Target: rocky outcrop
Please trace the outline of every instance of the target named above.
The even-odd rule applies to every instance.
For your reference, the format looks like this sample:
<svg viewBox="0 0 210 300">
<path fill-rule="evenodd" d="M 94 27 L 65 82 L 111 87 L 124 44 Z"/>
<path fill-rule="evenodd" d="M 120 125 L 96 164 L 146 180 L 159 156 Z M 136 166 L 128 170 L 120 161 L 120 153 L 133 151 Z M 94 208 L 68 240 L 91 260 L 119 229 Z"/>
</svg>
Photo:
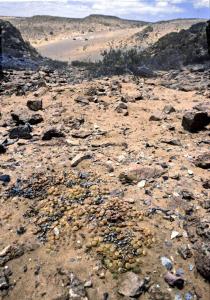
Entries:
<svg viewBox="0 0 210 300">
<path fill-rule="evenodd" d="M 10 23 L 10 22 L 0 19 L 0 38 L 1 42 L 0 49 L 1 47 L 0 56 L 0 65 L 3 70 L 8 69 L 24 69 L 22 70 L 28 69 L 35 70 L 43 66 L 53 68 L 51 69 L 58 68 L 62 68 L 66 66 L 66 63 L 54 61 L 43 57 L 36 51 L 36 49 L 31 46 L 29 42 L 25 42 L 19 30 Z M 1 75 L 1 69 L 0 71 L 0 77 Z"/>
<path fill-rule="evenodd" d="M 205 60 L 209 59 L 208 52 L 208 48 L 206 36 L 206 23 L 199 23 L 192 26 L 187 30 L 182 30 L 178 33 L 174 32 L 168 34 L 161 38 L 157 42 L 142 53 L 141 58 L 144 64 L 155 69 L 161 69 L 163 70 L 180 68 L 181 67 L 188 64 L 202 62 Z"/>
<path fill-rule="evenodd" d="M 23 66 L 28 67 L 35 67 L 38 63 L 41 58 L 41 57 L 35 49 L 28 43 L 24 41 L 20 33 L 10 22 L 4 21 L 0 19 L 1 37 L 2 44 L 1 63 L 2 67 L 5 68 L 19 67 Z"/>
</svg>

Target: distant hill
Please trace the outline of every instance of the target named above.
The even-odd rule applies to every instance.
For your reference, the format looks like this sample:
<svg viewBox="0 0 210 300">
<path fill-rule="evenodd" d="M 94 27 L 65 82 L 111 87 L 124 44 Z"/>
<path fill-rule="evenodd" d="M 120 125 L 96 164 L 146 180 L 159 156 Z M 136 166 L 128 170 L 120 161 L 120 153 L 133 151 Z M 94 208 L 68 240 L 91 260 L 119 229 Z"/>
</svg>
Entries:
<svg viewBox="0 0 210 300">
<path fill-rule="evenodd" d="M 65 38 L 72 37 L 76 35 L 92 32 L 111 31 L 122 29 L 140 27 L 149 24 L 148 22 L 138 21 L 126 20 L 111 16 L 95 15 L 91 15 L 87 17 L 83 18 L 69 18 L 49 16 L 42 15 L 44 16 L 37 15 L 32 17 L 4 17 L 4 19 L 11 22 L 21 33 L 24 39 L 31 42 L 34 45 L 39 42 L 52 40 L 56 38 Z"/>
<path fill-rule="evenodd" d="M 193 25 L 205 21 L 201 19 L 176 19 L 174 20 L 162 21 L 154 23 L 152 23 L 147 26 L 142 30 L 142 29 L 137 33 L 130 37 L 127 44 L 130 46 L 134 46 L 134 45 L 142 49 L 143 50 L 152 45 L 159 40 L 159 39 L 167 34 L 174 32 L 179 32 L 184 29 L 186 30 L 190 28 Z"/>
</svg>

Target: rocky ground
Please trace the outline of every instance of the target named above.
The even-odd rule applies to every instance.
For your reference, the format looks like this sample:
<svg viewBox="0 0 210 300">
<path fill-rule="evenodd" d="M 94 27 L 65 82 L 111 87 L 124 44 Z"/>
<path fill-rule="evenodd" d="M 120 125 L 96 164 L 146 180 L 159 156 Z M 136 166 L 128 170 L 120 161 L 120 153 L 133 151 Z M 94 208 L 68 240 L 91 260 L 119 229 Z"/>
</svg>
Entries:
<svg viewBox="0 0 210 300">
<path fill-rule="evenodd" d="M 0 138 L 0 209 L 1 213 L 0 228 L 0 298 L 12 300 L 41 299 L 57 300 L 70 299 L 113 300 L 121 299 L 178 300 L 209 299 L 210 263 L 210 230 L 209 169 L 210 165 L 209 138 L 209 98 L 209 69 L 207 65 L 193 65 L 179 71 L 158 72 L 155 77 L 147 78 L 134 77 L 129 75 L 97 78 L 91 81 L 85 80 L 85 70 L 72 68 L 68 73 L 43 69 L 39 71 L 7 71 L 1 85 Z"/>
</svg>

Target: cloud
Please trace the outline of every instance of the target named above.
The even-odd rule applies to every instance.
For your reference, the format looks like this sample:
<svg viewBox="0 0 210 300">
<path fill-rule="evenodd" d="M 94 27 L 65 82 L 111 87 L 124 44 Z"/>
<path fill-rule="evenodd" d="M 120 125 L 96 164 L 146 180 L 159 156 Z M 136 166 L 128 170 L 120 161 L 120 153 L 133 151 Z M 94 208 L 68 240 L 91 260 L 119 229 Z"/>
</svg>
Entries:
<svg viewBox="0 0 210 300">
<path fill-rule="evenodd" d="M 193 0 L 193 6 L 196 8 L 202 8 L 209 7 L 210 3 L 209 0 Z"/>
<path fill-rule="evenodd" d="M 192 7 L 198 8 L 207 7 L 209 0 L 0 0 L 0 14 L 3 15 L 30 16 L 37 14 L 44 14 L 71 17 L 83 17 L 92 14 L 97 14 L 114 15 L 126 18 L 147 19 L 160 19 L 174 17 L 183 14 L 185 10 L 185 4 L 190 2 Z"/>
</svg>

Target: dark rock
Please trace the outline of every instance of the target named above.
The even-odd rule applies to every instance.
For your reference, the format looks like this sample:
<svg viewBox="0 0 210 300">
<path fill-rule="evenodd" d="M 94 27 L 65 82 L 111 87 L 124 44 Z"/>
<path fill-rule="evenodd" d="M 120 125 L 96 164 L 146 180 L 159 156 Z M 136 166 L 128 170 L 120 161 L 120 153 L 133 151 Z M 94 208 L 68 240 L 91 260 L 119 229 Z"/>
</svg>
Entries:
<svg viewBox="0 0 210 300">
<path fill-rule="evenodd" d="M 210 228 L 209 223 L 208 221 L 204 219 L 204 220 L 201 221 L 197 223 L 196 227 L 196 231 L 197 235 L 198 235 L 204 239 L 209 241 L 210 243 Z"/>
<path fill-rule="evenodd" d="M 193 193 L 187 190 L 182 190 L 181 193 L 182 198 L 185 200 L 194 200 L 194 197 Z"/>
<path fill-rule="evenodd" d="M 60 131 L 54 128 L 47 130 L 43 135 L 42 140 L 51 140 L 53 138 L 60 138 L 65 137 L 64 133 L 63 133 Z"/>
<path fill-rule="evenodd" d="M 177 276 L 170 272 L 167 272 L 164 276 L 165 281 L 172 287 L 178 287 L 176 288 L 182 289 L 184 285 L 184 280 L 181 276 Z"/>
<path fill-rule="evenodd" d="M 182 145 L 180 141 L 180 140 L 171 139 L 169 140 L 161 140 L 161 142 L 174 146 L 182 146 Z"/>
<path fill-rule="evenodd" d="M 39 114 L 30 114 L 23 112 L 19 111 L 21 112 L 15 113 L 11 113 L 12 119 L 15 121 L 16 125 L 24 125 L 28 123 L 28 124 L 32 125 L 36 125 L 42 122 L 43 122 L 43 117 Z"/>
<path fill-rule="evenodd" d="M 32 138 L 31 131 L 32 133 L 32 129 L 30 125 L 28 124 L 25 125 L 16 127 L 11 130 L 10 129 L 9 136 L 12 139 L 20 138 L 21 139 L 30 139 Z"/>
<path fill-rule="evenodd" d="M 189 111 L 183 116 L 182 123 L 183 128 L 188 131 L 194 133 L 204 129 L 206 126 L 210 124 L 210 117 L 209 117 L 207 112 Z"/>
<path fill-rule="evenodd" d="M 201 155 L 200 155 L 196 158 L 194 162 L 195 166 L 203 169 L 209 169 L 210 167 L 210 153 L 205 153 Z"/>
<path fill-rule="evenodd" d="M 205 209 L 210 209 L 210 200 L 206 200 L 202 203 L 202 207 Z"/>
<path fill-rule="evenodd" d="M 43 107 L 42 100 L 28 100 L 27 103 L 27 107 L 31 110 L 35 111 L 42 110 Z"/>
<path fill-rule="evenodd" d="M 198 271 L 203 277 L 209 281 L 210 281 L 210 244 L 208 243 L 203 243 L 200 245 L 198 245 L 198 250 L 196 251 L 195 258 L 195 264 Z"/>
<path fill-rule="evenodd" d="M 18 235 L 21 235 L 25 233 L 26 232 L 26 228 L 22 226 L 20 226 L 16 231 Z"/>
<path fill-rule="evenodd" d="M 31 125 L 36 125 L 44 121 L 42 116 L 39 114 L 34 114 L 29 117 L 31 118 L 29 118 L 27 123 L 29 123 Z"/>
<path fill-rule="evenodd" d="M 20 69 L 33 68 L 33 69 L 37 67 L 41 59 L 41 57 L 35 49 L 30 44 L 25 42 L 22 37 L 18 29 L 17 29 L 9 22 L 4 20 L 0 20 L 1 36 L 1 40 L 3 45 L 1 55 L 1 66 L 5 69 Z M 20 93 L 24 95 L 24 92 Z"/>
<path fill-rule="evenodd" d="M 0 144 L 0 154 L 2 154 L 6 153 L 6 147 L 2 144 Z"/>
<path fill-rule="evenodd" d="M 9 289 L 10 285 L 9 282 L 9 278 L 5 275 L 3 271 L 0 270 L 0 290 L 5 290 Z"/>
<path fill-rule="evenodd" d="M 9 175 L 0 175 L 0 181 L 4 182 L 5 183 L 9 183 L 10 181 L 11 180 Z"/>
<path fill-rule="evenodd" d="M 210 189 L 210 180 L 206 180 L 203 184 L 203 187 L 206 189 Z"/>
<path fill-rule="evenodd" d="M 146 278 L 142 280 L 140 278 L 138 275 L 132 272 L 127 272 L 122 276 L 121 281 L 118 288 L 118 293 L 124 296 L 131 297 L 135 297 L 139 296 L 143 293 L 149 288 L 148 284 L 150 280 L 149 278 Z"/>
</svg>

